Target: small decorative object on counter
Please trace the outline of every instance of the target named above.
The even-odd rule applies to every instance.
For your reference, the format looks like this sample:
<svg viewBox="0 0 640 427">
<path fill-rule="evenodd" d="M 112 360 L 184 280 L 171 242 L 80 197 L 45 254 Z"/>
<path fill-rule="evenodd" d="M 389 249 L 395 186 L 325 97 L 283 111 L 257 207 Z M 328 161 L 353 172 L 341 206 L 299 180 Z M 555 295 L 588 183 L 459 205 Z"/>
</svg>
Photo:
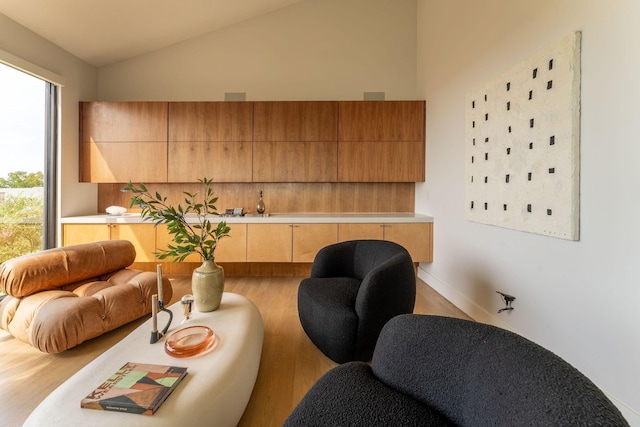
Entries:
<svg viewBox="0 0 640 427">
<path fill-rule="evenodd" d="M 183 308 L 184 317 L 185 316 L 181 323 L 184 324 L 193 322 L 193 318 L 191 317 L 193 302 L 194 304 L 194 299 L 193 295 L 189 294 L 185 294 L 181 299 L 181 303 Z"/>
<path fill-rule="evenodd" d="M 265 204 L 263 200 L 263 193 L 261 189 L 260 193 L 259 200 L 256 207 L 256 212 L 259 214 L 264 214 L 264 213 L 266 209 Z"/>
</svg>

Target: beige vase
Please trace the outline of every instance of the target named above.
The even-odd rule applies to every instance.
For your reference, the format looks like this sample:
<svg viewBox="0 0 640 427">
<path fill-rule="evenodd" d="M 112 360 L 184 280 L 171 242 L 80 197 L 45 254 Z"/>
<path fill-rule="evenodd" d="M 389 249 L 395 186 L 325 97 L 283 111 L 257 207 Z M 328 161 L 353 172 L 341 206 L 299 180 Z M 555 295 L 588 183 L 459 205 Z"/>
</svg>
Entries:
<svg viewBox="0 0 640 427">
<path fill-rule="evenodd" d="M 205 260 L 202 265 L 196 268 L 192 275 L 192 291 L 196 308 L 199 312 L 209 312 L 218 309 L 221 301 L 224 290 L 224 272 L 223 268 L 219 266 L 212 260 Z"/>
</svg>

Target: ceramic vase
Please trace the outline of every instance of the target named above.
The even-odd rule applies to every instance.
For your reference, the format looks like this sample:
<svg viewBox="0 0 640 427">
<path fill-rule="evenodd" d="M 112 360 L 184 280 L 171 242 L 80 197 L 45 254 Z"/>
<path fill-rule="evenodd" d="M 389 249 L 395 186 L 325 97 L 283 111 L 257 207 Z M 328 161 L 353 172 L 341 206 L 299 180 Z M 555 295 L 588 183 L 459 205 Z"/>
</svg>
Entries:
<svg viewBox="0 0 640 427">
<path fill-rule="evenodd" d="M 223 268 L 219 266 L 212 260 L 205 260 L 202 265 L 195 269 L 192 275 L 192 292 L 196 309 L 201 312 L 210 312 L 216 310 L 220 305 L 224 288 L 224 272 Z"/>
</svg>

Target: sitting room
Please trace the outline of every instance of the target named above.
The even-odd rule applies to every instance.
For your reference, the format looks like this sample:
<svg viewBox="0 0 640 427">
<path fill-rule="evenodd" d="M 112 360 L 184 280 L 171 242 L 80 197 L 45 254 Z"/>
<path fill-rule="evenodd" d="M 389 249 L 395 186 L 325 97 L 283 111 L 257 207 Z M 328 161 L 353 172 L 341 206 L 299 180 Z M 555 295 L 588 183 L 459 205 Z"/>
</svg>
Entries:
<svg viewBox="0 0 640 427">
<path fill-rule="evenodd" d="M 639 93 L 640 57 L 631 47 L 640 43 L 640 4 L 635 0 L 447 0 L 222 0 L 108 2 L 7 0 L 0 2 L 0 64 L 46 82 L 51 91 L 43 185 L 45 230 L 41 247 L 21 261 L 1 259 L 0 342 L 0 413 L 5 426 L 57 423 L 63 406 L 124 425 L 175 423 L 183 409 L 185 419 L 200 420 L 190 408 L 211 393 L 210 410 L 225 402 L 225 391 L 242 397 L 211 425 L 269 426 L 375 422 L 365 417 L 339 418 L 343 391 L 356 403 L 401 395 L 398 408 L 422 415 L 423 403 L 451 392 L 432 423 L 517 425 L 547 407 L 542 386 L 527 405 L 515 398 L 523 390 L 508 372 L 530 372 L 541 377 L 544 362 L 594 395 L 589 408 L 607 408 L 582 425 L 640 425 L 640 339 L 636 269 L 640 228 L 636 226 L 639 145 L 634 102 Z M 188 367 L 188 373 L 152 417 L 81 408 L 73 392 L 87 395 L 116 364 L 159 362 Z M 134 188 L 145 189 L 173 208 L 189 206 L 182 228 L 199 224 L 213 236 L 216 263 L 224 270 L 224 283 L 213 309 L 200 306 L 196 273 L 215 257 L 190 239 L 175 240 L 182 226 L 150 216 L 149 202 L 136 203 Z M 190 325 L 219 334 L 195 357 L 172 357 L 165 348 L 171 334 Z M 443 379 L 423 366 L 469 362 L 465 388 L 454 375 Z M 511 390 L 491 409 L 476 402 L 498 390 Z M 372 248 L 339 246 L 355 241 L 376 241 Z M 473 354 L 508 368 L 501 370 L 478 363 Z M 366 298 L 363 288 L 377 284 L 383 292 Z M 88 243 L 92 255 L 65 253 Z M 414 340 L 434 354 L 415 354 Z M 568 390 L 556 404 L 574 404 Z M 18 154 L 0 139 L 5 157 Z M 211 203 L 195 206 L 193 201 L 208 196 Z M 428 395 L 425 380 L 439 385 Z M 396 425 L 412 425 L 398 414 Z M 512 349 L 524 345 L 528 357 Z M 339 245 L 338 256 L 324 252 Z"/>
</svg>

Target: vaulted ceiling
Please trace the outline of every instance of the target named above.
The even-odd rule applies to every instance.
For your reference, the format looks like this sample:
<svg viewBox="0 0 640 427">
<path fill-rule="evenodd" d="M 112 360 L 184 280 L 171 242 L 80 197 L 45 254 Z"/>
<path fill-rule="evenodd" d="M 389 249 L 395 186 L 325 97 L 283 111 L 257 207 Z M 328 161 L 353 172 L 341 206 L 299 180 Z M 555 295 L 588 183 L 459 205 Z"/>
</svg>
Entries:
<svg viewBox="0 0 640 427">
<path fill-rule="evenodd" d="M 268 13 L 305 0 L 0 0 L 0 12 L 30 30 L 90 64 L 100 67 L 156 50 Z"/>
</svg>

